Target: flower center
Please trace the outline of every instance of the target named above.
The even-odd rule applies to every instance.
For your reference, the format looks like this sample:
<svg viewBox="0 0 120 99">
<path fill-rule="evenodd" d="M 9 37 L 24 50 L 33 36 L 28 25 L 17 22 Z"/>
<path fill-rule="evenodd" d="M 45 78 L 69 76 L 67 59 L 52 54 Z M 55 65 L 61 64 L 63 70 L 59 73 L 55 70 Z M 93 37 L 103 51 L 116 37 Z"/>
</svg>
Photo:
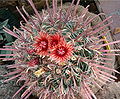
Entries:
<svg viewBox="0 0 120 99">
<path fill-rule="evenodd" d="M 39 44 L 39 46 L 41 49 L 42 50 L 47 50 L 48 48 L 48 41 L 46 40 L 42 40 Z"/>
<path fill-rule="evenodd" d="M 63 46 L 60 47 L 56 49 L 56 54 L 59 56 L 63 56 L 67 53 L 67 49 Z"/>
</svg>

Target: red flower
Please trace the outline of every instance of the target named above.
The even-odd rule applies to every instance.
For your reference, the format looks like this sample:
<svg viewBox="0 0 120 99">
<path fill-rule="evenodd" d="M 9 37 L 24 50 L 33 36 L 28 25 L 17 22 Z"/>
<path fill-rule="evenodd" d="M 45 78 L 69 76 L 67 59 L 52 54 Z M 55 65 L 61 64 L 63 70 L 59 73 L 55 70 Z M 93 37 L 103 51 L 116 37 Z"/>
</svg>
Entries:
<svg viewBox="0 0 120 99">
<path fill-rule="evenodd" d="M 35 53 L 35 49 L 27 49 L 27 53 L 30 54 L 31 54 Z"/>
<path fill-rule="evenodd" d="M 49 41 L 49 35 L 46 33 L 42 32 L 38 33 L 40 34 L 40 37 L 36 37 L 35 40 L 35 44 L 34 42 L 33 46 L 35 49 L 37 54 L 40 55 L 48 55 L 48 47 L 49 43 L 48 45 Z"/>
<path fill-rule="evenodd" d="M 53 50 L 52 52 L 51 50 L 50 59 L 51 59 L 56 61 L 57 63 L 62 62 L 63 62 L 69 59 L 70 56 L 72 56 L 73 48 L 71 44 L 68 44 L 64 42 L 61 43 L 57 45 L 59 46 L 56 46 Z"/>
<path fill-rule="evenodd" d="M 35 58 L 31 59 L 28 63 L 27 61 L 28 66 L 33 67 L 34 67 L 34 66 L 39 64 L 39 59 L 38 58 Z"/>
<path fill-rule="evenodd" d="M 55 35 L 51 35 L 50 38 L 50 47 L 49 45 L 50 49 L 52 49 L 59 44 L 59 43 L 64 41 L 64 39 L 58 34 L 53 34 Z"/>
</svg>

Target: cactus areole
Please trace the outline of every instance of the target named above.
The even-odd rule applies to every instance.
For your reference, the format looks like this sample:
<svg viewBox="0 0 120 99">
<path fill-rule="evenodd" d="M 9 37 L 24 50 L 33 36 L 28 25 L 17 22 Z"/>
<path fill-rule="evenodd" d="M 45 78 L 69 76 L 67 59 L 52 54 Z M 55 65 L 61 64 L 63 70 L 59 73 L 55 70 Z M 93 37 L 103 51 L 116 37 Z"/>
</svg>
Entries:
<svg viewBox="0 0 120 99">
<path fill-rule="evenodd" d="M 35 7 L 32 0 L 28 0 L 35 13 L 34 16 L 30 16 L 27 12 L 23 6 L 22 9 L 24 14 L 17 8 L 18 12 L 20 13 L 23 18 L 25 22 L 20 22 L 21 26 L 18 30 L 15 26 L 13 31 L 12 31 L 5 27 L 4 31 L 13 36 L 17 38 L 17 39 L 12 46 L 4 46 L 4 48 L 0 48 L 0 50 L 8 50 L 13 51 L 13 54 L 1 54 L 0 56 L 11 56 L 8 58 L 0 58 L 6 60 L 15 60 L 15 64 L 7 66 L 15 70 L 5 75 L 6 76 L 14 75 L 10 78 L 3 81 L 6 82 L 15 78 L 18 78 L 17 82 L 23 81 L 24 85 L 13 95 L 13 98 L 26 87 L 26 90 L 21 94 L 21 99 L 26 99 L 32 94 L 36 95 L 41 99 L 73 99 L 77 97 L 81 97 L 84 99 L 97 99 L 92 90 L 92 86 L 102 87 L 98 84 L 114 81 L 116 77 L 104 71 L 105 70 L 114 72 L 118 72 L 117 71 L 106 66 L 111 64 L 104 61 L 108 60 L 111 61 L 111 59 L 104 56 L 114 55 L 118 55 L 111 52 L 116 51 L 120 51 L 116 49 L 110 49 L 110 45 L 120 42 L 120 40 L 116 41 L 110 42 L 104 37 L 109 30 L 104 29 L 112 23 L 111 17 L 106 18 L 101 22 L 94 26 L 91 26 L 91 22 L 95 20 L 99 15 L 102 15 L 102 13 L 93 17 L 84 18 L 88 11 L 88 7 L 84 8 L 80 15 L 78 15 L 78 8 L 80 0 L 74 6 L 74 0 L 72 1 L 71 5 L 67 8 L 63 8 L 62 1 L 60 7 L 57 6 L 57 0 L 52 0 L 52 7 L 49 6 L 48 0 L 46 0 L 47 9 L 43 10 L 39 13 Z M 102 34 L 98 34 L 101 30 Z M 103 24 L 106 23 L 108 24 Z"/>
</svg>

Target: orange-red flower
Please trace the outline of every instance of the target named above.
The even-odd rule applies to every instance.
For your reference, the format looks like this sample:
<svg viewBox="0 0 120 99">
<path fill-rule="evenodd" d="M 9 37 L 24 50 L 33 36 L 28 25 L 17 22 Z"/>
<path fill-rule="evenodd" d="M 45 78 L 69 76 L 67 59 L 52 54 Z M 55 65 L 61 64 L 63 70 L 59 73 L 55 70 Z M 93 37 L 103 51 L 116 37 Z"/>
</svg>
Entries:
<svg viewBox="0 0 120 99">
<path fill-rule="evenodd" d="M 65 43 L 67 42 L 63 42 L 59 44 L 52 50 L 54 51 L 51 51 L 50 55 L 50 59 L 51 59 L 57 62 L 57 63 L 66 61 L 67 60 L 71 57 L 69 56 L 72 56 L 73 50 L 73 46 L 70 44 Z"/>
<path fill-rule="evenodd" d="M 48 50 L 49 46 L 48 48 L 49 44 L 48 45 L 49 41 L 49 35 L 46 33 L 42 32 L 38 33 L 41 35 L 39 37 L 35 37 L 35 43 L 33 45 L 34 49 L 35 47 L 36 53 L 36 54 L 41 55 L 48 55 Z"/>
<path fill-rule="evenodd" d="M 50 49 L 52 49 L 59 44 L 59 43 L 64 41 L 64 39 L 58 34 L 53 34 L 55 35 L 51 35 L 50 38 L 50 46 L 49 44 Z"/>
</svg>

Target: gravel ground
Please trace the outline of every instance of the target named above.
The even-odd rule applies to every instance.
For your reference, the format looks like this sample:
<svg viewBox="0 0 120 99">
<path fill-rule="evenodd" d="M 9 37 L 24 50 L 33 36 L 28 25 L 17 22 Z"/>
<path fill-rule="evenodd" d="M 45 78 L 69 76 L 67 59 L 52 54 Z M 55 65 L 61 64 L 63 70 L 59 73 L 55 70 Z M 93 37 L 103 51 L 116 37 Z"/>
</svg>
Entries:
<svg viewBox="0 0 120 99">
<path fill-rule="evenodd" d="M 6 65 L 1 65 L 0 68 L 0 99 L 12 99 L 12 97 L 17 90 L 18 90 L 20 85 L 16 85 L 15 80 L 10 81 L 6 83 L 3 83 L 3 80 L 5 80 L 5 77 L 2 77 L 2 75 L 8 72 L 8 71 L 5 66 Z M 13 99 L 20 99 L 20 94 L 19 94 Z"/>
</svg>

